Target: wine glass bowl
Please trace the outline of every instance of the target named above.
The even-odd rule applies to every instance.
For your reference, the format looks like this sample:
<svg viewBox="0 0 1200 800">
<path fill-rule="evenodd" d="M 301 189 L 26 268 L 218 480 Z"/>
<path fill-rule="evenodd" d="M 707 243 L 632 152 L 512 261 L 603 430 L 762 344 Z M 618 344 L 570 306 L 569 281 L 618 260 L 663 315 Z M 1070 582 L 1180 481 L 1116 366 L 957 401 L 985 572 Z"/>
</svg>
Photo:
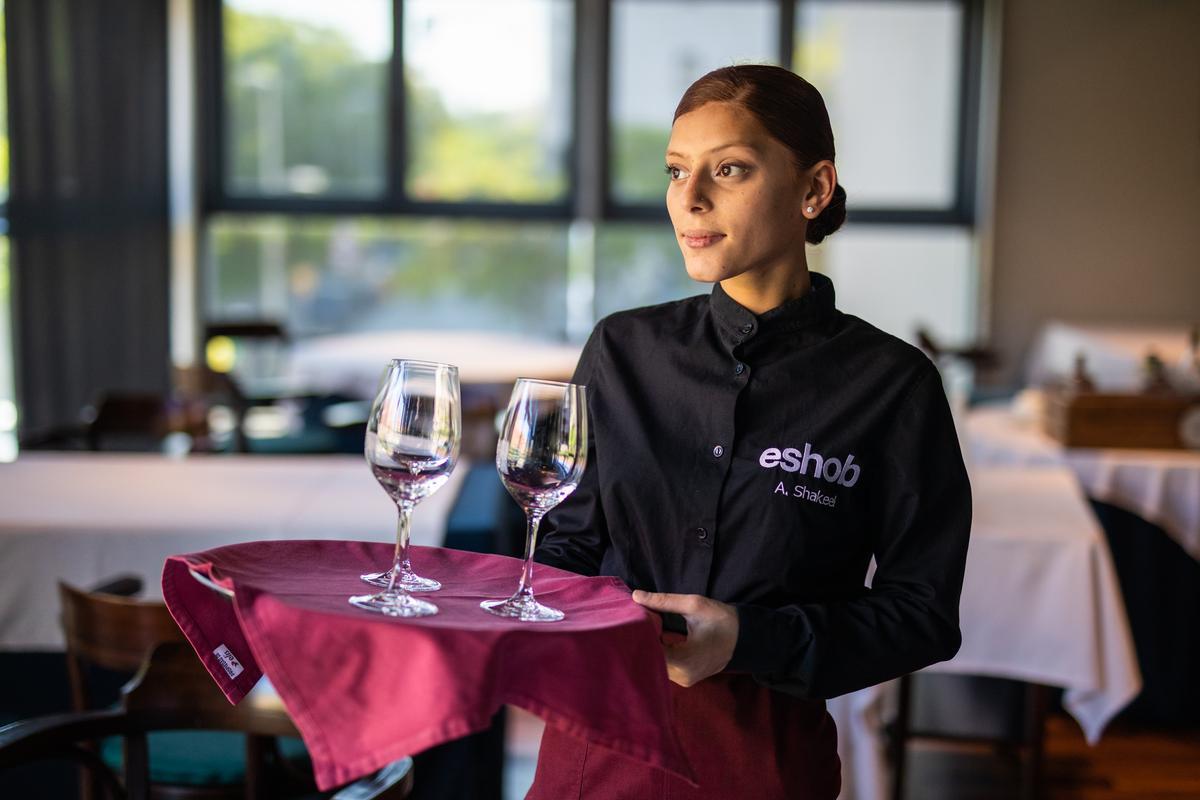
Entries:
<svg viewBox="0 0 1200 800">
<path fill-rule="evenodd" d="M 436 613 L 436 605 L 411 596 L 409 592 L 431 592 L 442 588 L 439 581 L 417 575 L 413 570 L 408 553 L 411 516 L 414 507 L 448 481 L 458 459 L 461 436 L 461 410 L 458 370 L 452 365 L 398 359 L 391 361 L 385 371 L 368 420 L 364 454 L 376 479 L 398 507 L 397 543 L 392 567 L 386 571 L 364 574 L 362 580 L 383 588 L 384 592 L 350 597 L 352 605 L 394 616 L 420 616 Z"/>
<path fill-rule="evenodd" d="M 587 419 L 585 387 L 581 385 L 519 378 L 513 389 L 497 446 L 497 469 L 505 488 L 526 513 L 527 527 L 525 559 L 517 591 L 510 598 L 484 601 L 481 606 L 490 613 L 522 620 L 543 622 L 562 620 L 564 613 L 535 601 L 532 585 L 532 562 L 538 527 L 543 516 L 569 496 L 578 485 L 586 465 L 587 449 Z"/>
</svg>

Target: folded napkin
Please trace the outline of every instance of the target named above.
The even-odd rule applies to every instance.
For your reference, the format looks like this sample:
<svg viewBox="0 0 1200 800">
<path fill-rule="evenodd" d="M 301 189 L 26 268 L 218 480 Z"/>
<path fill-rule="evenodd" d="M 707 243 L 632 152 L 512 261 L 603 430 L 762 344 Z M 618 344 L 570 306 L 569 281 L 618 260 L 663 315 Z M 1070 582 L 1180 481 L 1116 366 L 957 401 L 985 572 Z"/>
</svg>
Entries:
<svg viewBox="0 0 1200 800">
<path fill-rule="evenodd" d="M 230 701 L 238 703 L 265 672 L 293 717 L 311 753 L 317 785 L 323 790 L 360 777 L 394 760 L 488 727 L 493 714 L 505 703 L 525 708 L 560 730 L 693 781 L 694 776 L 673 727 L 672 707 L 657 619 L 631 601 L 629 590 L 619 579 L 583 577 L 542 565 L 535 566 L 534 587 L 540 601 L 566 612 L 566 620 L 553 623 L 524 623 L 490 615 L 479 607 L 480 600 L 507 597 L 515 590 L 522 564 L 519 559 L 430 547 L 411 546 L 409 554 L 418 573 L 442 581 L 443 590 L 419 595 L 440 607 L 436 616 L 411 619 L 390 618 L 349 606 L 348 596 L 375 591 L 357 577 L 390 564 L 394 548 L 386 544 L 339 541 L 270 541 L 234 545 L 167 559 L 163 575 L 163 595 L 170 612 Z M 233 593 L 232 600 L 197 581 L 192 570 Z"/>
</svg>

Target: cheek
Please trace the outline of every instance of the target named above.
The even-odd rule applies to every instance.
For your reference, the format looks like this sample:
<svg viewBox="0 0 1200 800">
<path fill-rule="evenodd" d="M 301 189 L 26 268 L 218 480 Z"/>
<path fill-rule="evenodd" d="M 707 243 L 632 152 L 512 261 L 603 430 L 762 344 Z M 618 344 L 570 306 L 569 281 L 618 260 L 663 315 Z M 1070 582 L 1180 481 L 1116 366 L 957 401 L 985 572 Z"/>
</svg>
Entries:
<svg viewBox="0 0 1200 800">
<path fill-rule="evenodd" d="M 803 217 L 799 201 L 791 193 L 762 191 L 748 201 L 753 205 L 754 215 L 749 221 L 753 227 L 759 231 L 760 235 L 773 240 L 790 239 L 796 235 L 802 224 Z"/>
</svg>

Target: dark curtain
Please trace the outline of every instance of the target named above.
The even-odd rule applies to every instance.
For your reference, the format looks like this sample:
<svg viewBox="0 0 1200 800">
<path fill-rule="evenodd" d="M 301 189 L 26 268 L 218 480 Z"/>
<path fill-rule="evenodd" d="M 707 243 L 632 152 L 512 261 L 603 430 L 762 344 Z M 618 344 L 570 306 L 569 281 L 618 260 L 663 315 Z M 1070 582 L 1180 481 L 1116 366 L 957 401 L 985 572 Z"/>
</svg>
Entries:
<svg viewBox="0 0 1200 800">
<path fill-rule="evenodd" d="M 14 305 L 15 373 L 23 437 L 76 422 L 81 408 L 103 390 L 165 391 L 169 384 L 166 51 L 166 1 L 160 0 L 9 0 L 5 3 L 9 82 L 9 122 L 11 142 L 11 191 L 9 205 Z"/>
</svg>

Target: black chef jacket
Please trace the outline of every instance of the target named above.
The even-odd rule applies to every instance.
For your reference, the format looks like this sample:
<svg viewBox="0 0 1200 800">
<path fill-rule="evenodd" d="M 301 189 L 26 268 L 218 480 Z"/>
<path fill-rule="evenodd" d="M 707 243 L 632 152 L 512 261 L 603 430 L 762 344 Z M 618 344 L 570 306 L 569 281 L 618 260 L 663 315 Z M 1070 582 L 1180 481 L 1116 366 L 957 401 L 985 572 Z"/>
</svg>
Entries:
<svg viewBox="0 0 1200 800">
<path fill-rule="evenodd" d="M 893 678 L 954 655 L 960 644 L 958 607 L 971 518 L 970 488 L 938 370 L 919 350 L 836 308 L 831 280 L 812 272 L 812 291 L 756 317 L 716 285 L 710 295 L 612 314 L 597 324 L 581 356 L 573 381 L 586 384 L 590 418 L 588 464 L 578 489 L 543 520 L 536 560 L 583 574 L 617 576 L 634 589 L 704 595 L 736 606 L 739 634 L 728 672 L 749 672 L 767 686 L 805 697 L 829 698 Z M 872 555 L 877 566 L 870 588 L 863 585 Z"/>
</svg>

